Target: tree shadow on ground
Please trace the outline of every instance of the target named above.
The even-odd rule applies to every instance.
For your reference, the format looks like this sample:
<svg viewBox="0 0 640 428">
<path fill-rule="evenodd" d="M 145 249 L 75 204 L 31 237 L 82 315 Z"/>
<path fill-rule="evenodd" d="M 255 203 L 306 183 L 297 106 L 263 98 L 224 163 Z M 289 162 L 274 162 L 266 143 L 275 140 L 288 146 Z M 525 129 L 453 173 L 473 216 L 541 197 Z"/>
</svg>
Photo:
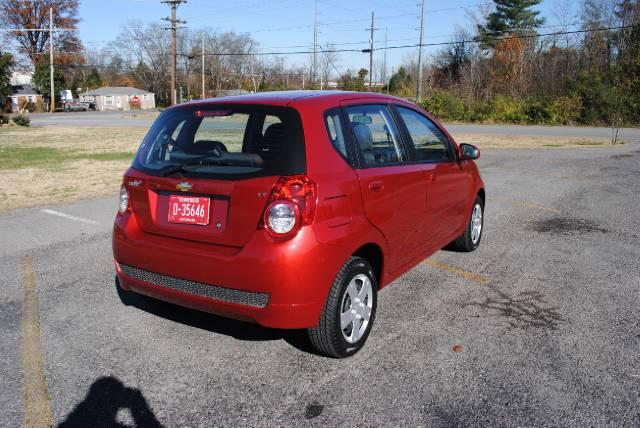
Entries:
<svg viewBox="0 0 640 428">
<path fill-rule="evenodd" d="M 463 307 L 474 306 L 496 313 L 500 316 L 505 318 L 510 327 L 519 329 L 540 328 L 555 330 L 559 322 L 564 321 L 557 307 L 552 307 L 548 305 L 544 298 L 543 294 L 537 291 L 524 291 L 515 296 L 510 295 L 493 287 L 489 287 L 492 295 L 485 297 L 484 301 L 473 301 L 462 305 Z"/>
<path fill-rule="evenodd" d="M 118 411 L 123 410 L 129 410 L 135 427 L 162 427 L 139 389 L 126 387 L 119 379 L 112 377 L 101 377 L 92 384 L 84 400 L 75 406 L 73 410 L 57 428 L 104 427 L 125 427 L 130 425 L 118 421 Z"/>
<path fill-rule="evenodd" d="M 192 327 L 233 337 L 238 340 L 249 341 L 266 341 L 283 340 L 295 348 L 307 353 L 317 354 L 309 340 L 305 330 L 290 330 L 266 328 L 256 324 L 232 319 L 176 305 L 133 292 L 122 292 L 116 276 L 116 287 L 121 301 L 127 306 L 131 306 L 157 316 Z"/>
</svg>

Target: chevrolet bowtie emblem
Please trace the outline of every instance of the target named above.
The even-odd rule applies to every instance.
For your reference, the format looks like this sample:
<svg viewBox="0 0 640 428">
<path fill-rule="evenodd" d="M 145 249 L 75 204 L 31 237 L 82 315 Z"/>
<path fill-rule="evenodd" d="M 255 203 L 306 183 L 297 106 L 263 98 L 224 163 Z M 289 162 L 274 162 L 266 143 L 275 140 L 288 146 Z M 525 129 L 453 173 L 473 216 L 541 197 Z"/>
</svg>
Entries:
<svg viewBox="0 0 640 428">
<path fill-rule="evenodd" d="M 192 189 L 193 185 L 187 182 L 182 182 L 178 184 L 177 183 L 176 188 L 179 190 L 183 192 L 186 192 Z"/>
<path fill-rule="evenodd" d="M 133 187 L 139 187 L 142 183 L 142 181 L 140 180 L 132 180 L 131 182 L 130 180 L 128 184 Z"/>
</svg>

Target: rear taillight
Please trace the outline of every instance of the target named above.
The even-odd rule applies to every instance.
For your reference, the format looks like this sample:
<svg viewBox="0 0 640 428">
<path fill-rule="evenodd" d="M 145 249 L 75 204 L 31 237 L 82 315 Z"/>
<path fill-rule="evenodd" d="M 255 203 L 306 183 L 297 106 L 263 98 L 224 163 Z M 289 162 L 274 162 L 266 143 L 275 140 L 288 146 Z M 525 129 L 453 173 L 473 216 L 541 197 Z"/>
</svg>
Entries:
<svg viewBox="0 0 640 428">
<path fill-rule="evenodd" d="M 305 175 L 282 176 L 274 187 L 267 202 L 261 225 L 272 237 L 282 239 L 289 238 L 295 235 L 301 227 L 312 223 L 315 215 L 317 192 L 317 185 Z"/>
<path fill-rule="evenodd" d="M 129 196 L 127 189 L 125 185 L 122 185 L 121 188 L 119 196 L 119 203 L 118 210 L 120 214 L 124 214 L 130 211 Z"/>
</svg>

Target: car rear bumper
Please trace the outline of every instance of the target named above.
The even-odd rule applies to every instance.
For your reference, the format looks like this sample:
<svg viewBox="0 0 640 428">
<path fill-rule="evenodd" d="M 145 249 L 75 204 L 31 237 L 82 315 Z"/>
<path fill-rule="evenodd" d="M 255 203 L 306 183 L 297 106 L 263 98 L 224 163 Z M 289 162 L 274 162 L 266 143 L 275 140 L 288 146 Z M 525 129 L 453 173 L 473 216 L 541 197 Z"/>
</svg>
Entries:
<svg viewBox="0 0 640 428">
<path fill-rule="evenodd" d="M 281 328 L 308 328 L 316 325 L 333 279 L 348 256 L 339 246 L 318 243 L 311 228 L 303 228 L 296 237 L 284 242 L 276 242 L 259 229 L 244 247 L 226 247 L 166 237 L 142 232 L 132 215 L 118 215 L 113 230 L 113 248 L 117 274 L 122 288 L 179 305 L 232 318 L 255 322 L 266 327 Z"/>
</svg>

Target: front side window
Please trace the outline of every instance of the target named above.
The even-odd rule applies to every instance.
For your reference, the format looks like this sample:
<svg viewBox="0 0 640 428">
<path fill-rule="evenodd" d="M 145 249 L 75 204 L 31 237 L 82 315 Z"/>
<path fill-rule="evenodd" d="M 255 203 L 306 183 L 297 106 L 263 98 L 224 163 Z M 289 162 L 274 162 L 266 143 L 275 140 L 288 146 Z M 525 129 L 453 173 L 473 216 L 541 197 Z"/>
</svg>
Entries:
<svg viewBox="0 0 640 428">
<path fill-rule="evenodd" d="M 391 164 L 395 164 L 406 161 L 406 154 L 400 141 L 399 134 L 387 107 L 387 105 L 368 105 L 350 106 L 346 108 L 351 128 L 360 153 L 363 165 L 367 167 L 383 166 Z"/>
<path fill-rule="evenodd" d="M 404 122 L 412 140 L 414 154 L 417 161 L 431 161 L 435 162 L 452 160 L 448 141 L 446 137 L 431 120 L 415 111 L 411 109 L 402 107 L 397 107 L 400 116 Z"/>
<path fill-rule="evenodd" d="M 280 107 L 243 105 L 239 106 L 195 106 L 167 110 L 159 116 L 147 135 L 136 156 L 133 167 L 151 174 L 165 176 L 178 173 L 184 176 L 234 179 L 272 175 L 291 175 L 305 172 L 304 142 L 299 115 L 294 109 Z"/>
</svg>

